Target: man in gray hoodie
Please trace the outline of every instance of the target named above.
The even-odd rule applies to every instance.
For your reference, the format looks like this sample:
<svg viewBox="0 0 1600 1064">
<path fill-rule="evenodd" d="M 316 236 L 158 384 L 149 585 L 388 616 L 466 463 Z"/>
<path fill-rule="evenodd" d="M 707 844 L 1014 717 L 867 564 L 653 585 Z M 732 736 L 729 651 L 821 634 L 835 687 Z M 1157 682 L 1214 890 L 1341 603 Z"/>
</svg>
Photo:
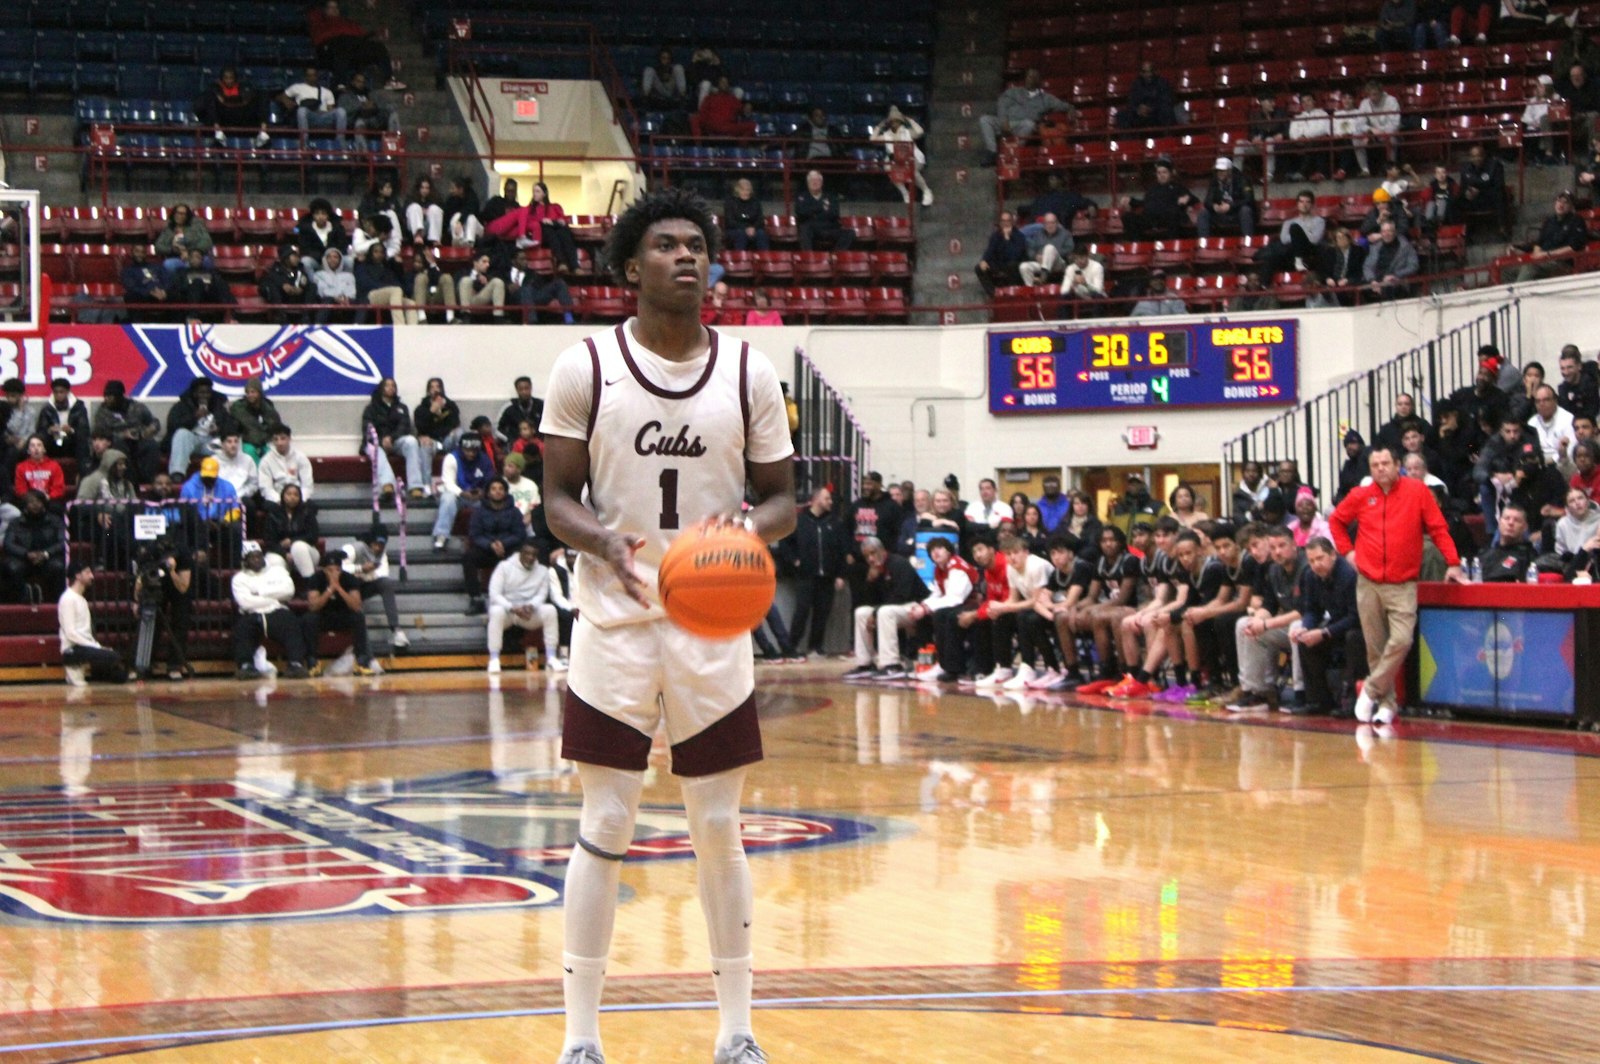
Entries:
<svg viewBox="0 0 1600 1064">
<path fill-rule="evenodd" d="M 324 304 L 336 304 L 341 307 L 351 306 L 356 302 L 357 292 L 354 274 L 343 269 L 343 255 L 338 249 L 330 248 L 323 254 L 322 267 L 314 276 L 318 302 Z M 327 305 L 315 311 L 314 317 L 317 324 L 327 324 L 338 313 L 342 321 L 349 318 L 348 312 L 337 311 Z"/>
<path fill-rule="evenodd" d="M 1001 135 L 1027 137 L 1035 133 L 1044 115 L 1057 112 L 1074 113 L 1073 106 L 1042 89 L 1040 70 L 1030 67 L 1025 73 L 1023 84 L 1006 89 L 998 98 L 996 115 L 982 115 L 979 120 L 981 133 L 985 147 L 982 165 L 989 167 L 995 166 L 998 150 L 998 139 Z"/>
</svg>

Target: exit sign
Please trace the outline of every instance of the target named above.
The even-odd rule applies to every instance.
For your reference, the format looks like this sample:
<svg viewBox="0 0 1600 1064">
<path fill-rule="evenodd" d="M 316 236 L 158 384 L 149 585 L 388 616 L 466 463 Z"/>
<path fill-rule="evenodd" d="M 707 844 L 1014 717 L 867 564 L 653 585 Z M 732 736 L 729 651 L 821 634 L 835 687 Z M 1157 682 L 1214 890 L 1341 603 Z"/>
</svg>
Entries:
<svg viewBox="0 0 1600 1064">
<path fill-rule="evenodd" d="M 540 119 L 540 110 L 539 101 L 535 98 L 519 98 L 514 101 L 513 119 L 519 123 L 537 123 Z"/>
<path fill-rule="evenodd" d="M 1130 426 L 1123 435 L 1127 445 L 1131 449 L 1156 449 L 1158 442 L 1159 434 L 1156 426 Z"/>
</svg>

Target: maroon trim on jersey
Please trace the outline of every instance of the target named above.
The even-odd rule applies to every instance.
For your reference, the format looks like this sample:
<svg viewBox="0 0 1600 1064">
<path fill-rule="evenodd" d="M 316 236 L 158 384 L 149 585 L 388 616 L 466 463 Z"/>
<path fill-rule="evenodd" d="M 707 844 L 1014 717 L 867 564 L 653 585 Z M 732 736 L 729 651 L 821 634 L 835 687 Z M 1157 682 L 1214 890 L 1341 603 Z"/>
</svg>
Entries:
<svg viewBox="0 0 1600 1064">
<path fill-rule="evenodd" d="M 586 338 L 585 342 L 591 358 L 592 374 L 591 405 L 587 415 L 586 438 L 592 440 L 596 424 L 601 397 L 602 379 L 601 362 L 595 342 L 592 338 Z"/>
<path fill-rule="evenodd" d="M 714 330 L 706 329 L 710 336 L 709 358 L 702 376 L 687 389 L 675 392 L 658 386 L 646 378 L 639 368 L 633 356 L 627 337 L 626 322 L 617 325 L 616 332 L 621 353 L 630 372 L 639 385 L 658 397 L 669 399 L 687 399 L 697 394 L 710 380 L 716 364 L 718 353 L 718 333 Z"/>
<path fill-rule="evenodd" d="M 673 774 L 684 777 L 706 776 L 761 761 L 764 756 L 753 692 L 738 706 L 697 734 L 671 747 Z"/>
<path fill-rule="evenodd" d="M 748 383 L 748 361 L 749 349 L 748 342 L 744 342 L 741 347 L 739 377 L 739 394 L 745 439 L 747 445 L 750 431 L 751 417 Z"/>
<path fill-rule="evenodd" d="M 653 738 L 595 708 L 574 693 L 569 687 L 565 694 L 563 710 L 562 759 L 631 771 L 644 771 L 647 767 Z"/>
</svg>

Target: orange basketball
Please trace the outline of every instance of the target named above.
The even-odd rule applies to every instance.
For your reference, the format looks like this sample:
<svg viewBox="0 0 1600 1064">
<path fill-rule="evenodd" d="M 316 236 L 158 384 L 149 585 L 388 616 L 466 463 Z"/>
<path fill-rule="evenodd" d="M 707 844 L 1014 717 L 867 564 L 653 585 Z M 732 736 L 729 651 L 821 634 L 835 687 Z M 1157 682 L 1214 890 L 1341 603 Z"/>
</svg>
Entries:
<svg viewBox="0 0 1600 1064">
<path fill-rule="evenodd" d="M 775 570 L 767 545 L 756 535 L 739 527 L 704 533 L 691 529 L 675 539 L 662 559 L 658 579 L 661 602 L 669 617 L 681 627 L 704 638 L 724 640 L 747 634 L 763 621 L 773 602 L 775 591 Z"/>
</svg>

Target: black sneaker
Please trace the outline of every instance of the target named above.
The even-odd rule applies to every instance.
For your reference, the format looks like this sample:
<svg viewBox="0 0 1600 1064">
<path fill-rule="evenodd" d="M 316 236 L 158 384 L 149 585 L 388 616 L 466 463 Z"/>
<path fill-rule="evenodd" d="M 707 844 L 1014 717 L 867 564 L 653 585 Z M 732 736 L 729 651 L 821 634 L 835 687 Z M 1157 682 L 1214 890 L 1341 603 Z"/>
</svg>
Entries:
<svg viewBox="0 0 1600 1064">
<path fill-rule="evenodd" d="M 871 663 L 863 665 L 859 665 L 851 669 L 842 675 L 842 679 L 847 680 L 853 680 L 874 678 L 878 670 Z"/>
<path fill-rule="evenodd" d="M 889 681 L 907 679 L 910 675 L 903 665 L 896 664 L 876 671 L 874 679 Z"/>
<path fill-rule="evenodd" d="M 486 614 L 486 606 L 484 598 L 480 596 L 471 596 L 468 607 L 466 611 L 466 616 L 476 616 Z"/>
<path fill-rule="evenodd" d="M 297 662 L 290 662 L 285 667 L 284 672 L 284 676 L 289 679 L 305 679 L 309 677 L 309 672 L 304 664 Z"/>
<path fill-rule="evenodd" d="M 252 664 L 248 664 L 237 668 L 235 675 L 236 679 L 242 681 L 251 681 L 263 678 L 264 674 L 260 671 Z"/>
</svg>

